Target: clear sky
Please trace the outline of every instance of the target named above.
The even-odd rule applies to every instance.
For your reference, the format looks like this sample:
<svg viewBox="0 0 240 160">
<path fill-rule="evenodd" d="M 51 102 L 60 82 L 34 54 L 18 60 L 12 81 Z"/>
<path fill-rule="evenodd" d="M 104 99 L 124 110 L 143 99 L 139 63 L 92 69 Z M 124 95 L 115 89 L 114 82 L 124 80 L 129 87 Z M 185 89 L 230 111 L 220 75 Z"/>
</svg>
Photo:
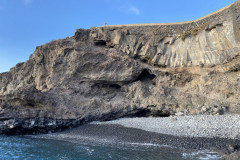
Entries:
<svg viewBox="0 0 240 160">
<path fill-rule="evenodd" d="M 160 23 L 177 22 L 194 20 L 222 8 L 236 1 L 237 0 L 156 0 L 0 0 L 0 73 L 7 71 L 17 63 L 26 61 L 33 52 L 37 46 L 42 45 L 52 40 L 73 36 L 75 29 L 82 28 L 90 28 L 104 25 L 105 21 L 107 25 L 124 24 L 151 23 Z"/>
</svg>

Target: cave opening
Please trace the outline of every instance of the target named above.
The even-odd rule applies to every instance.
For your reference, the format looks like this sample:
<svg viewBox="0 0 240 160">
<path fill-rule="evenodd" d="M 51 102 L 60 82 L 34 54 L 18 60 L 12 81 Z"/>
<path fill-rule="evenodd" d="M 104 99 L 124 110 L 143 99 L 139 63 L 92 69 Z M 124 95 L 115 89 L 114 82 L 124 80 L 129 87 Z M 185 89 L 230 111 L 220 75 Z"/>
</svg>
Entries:
<svg viewBox="0 0 240 160">
<path fill-rule="evenodd" d="M 160 110 L 154 110 L 146 109 L 142 109 L 140 110 L 139 110 L 135 112 L 128 115 L 127 117 L 133 118 L 136 117 L 169 117 L 171 114 L 168 112 Z"/>
<path fill-rule="evenodd" d="M 95 40 L 94 43 L 96 46 L 106 46 L 107 42 L 106 44 L 106 41 L 102 40 Z"/>
<path fill-rule="evenodd" d="M 112 84 L 108 86 L 111 88 L 116 89 L 121 89 L 121 86 L 117 84 Z"/>
<path fill-rule="evenodd" d="M 117 89 L 117 90 L 122 88 L 121 85 L 117 84 L 113 84 L 101 83 L 96 83 L 92 85 L 91 87 L 92 89 L 96 88 L 94 89 L 99 89 L 108 88 Z"/>
<path fill-rule="evenodd" d="M 33 104 L 35 103 L 29 102 L 26 104 L 30 107 L 34 107 L 35 105 Z"/>
<path fill-rule="evenodd" d="M 142 70 L 142 71 L 135 81 L 143 81 L 152 80 L 157 76 L 155 75 L 150 73 L 151 71 L 147 69 L 146 69 Z"/>
</svg>

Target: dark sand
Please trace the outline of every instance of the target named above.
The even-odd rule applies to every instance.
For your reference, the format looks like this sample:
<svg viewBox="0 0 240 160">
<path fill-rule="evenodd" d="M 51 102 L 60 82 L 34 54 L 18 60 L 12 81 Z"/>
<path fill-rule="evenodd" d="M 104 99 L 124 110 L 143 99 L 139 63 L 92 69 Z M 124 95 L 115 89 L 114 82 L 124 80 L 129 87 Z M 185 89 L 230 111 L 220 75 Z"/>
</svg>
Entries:
<svg viewBox="0 0 240 160">
<path fill-rule="evenodd" d="M 235 145 L 240 144 L 240 140 L 235 139 L 219 138 L 184 137 L 181 137 L 163 134 L 152 132 L 145 131 L 140 129 L 124 127 L 120 125 L 106 124 L 89 124 L 58 133 L 54 133 L 45 135 L 37 136 L 39 138 L 55 139 L 69 141 L 78 143 L 79 142 L 85 142 L 110 144 L 115 146 L 126 145 L 144 145 L 163 146 L 167 146 L 174 147 L 182 149 L 213 150 L 225 150 L 231 145 Z"/>
</svg>

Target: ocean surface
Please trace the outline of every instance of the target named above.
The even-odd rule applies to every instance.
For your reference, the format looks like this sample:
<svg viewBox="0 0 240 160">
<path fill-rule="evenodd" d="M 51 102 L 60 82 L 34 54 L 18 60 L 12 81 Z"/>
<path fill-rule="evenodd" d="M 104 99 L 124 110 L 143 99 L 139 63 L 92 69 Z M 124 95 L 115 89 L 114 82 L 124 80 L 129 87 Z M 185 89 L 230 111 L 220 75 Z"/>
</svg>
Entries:
<svg viewBox="0 0 240 160">
<path fill-rule="evenodd" d="M 69 142 L 58 140 L 49 139 L 35 138 L 28 136 L 0 136 L 0 160 L 65 160 L 125 160 L 216 160 L 220 158 L 219 154 L 209 151 L 180 150 L 174 148 L 161 146 L 157 146 L 150 144 L 134 144 L 123 146 L 96 144 L 92 143 L 88 144 L 86 143 L 82 144 L 77 142 Z"/>
</svg>

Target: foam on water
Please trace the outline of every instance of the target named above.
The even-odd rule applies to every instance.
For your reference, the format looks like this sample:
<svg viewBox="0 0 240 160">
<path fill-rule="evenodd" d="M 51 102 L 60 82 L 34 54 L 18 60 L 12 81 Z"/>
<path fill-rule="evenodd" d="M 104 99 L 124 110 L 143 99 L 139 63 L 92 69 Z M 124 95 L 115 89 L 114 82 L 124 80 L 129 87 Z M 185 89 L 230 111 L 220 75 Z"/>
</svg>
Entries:
<svg viewBox="0 0 240 160">
<path fill-rule="evenodd" d="M 80 159 L 89 160 L 119 159 L 129 159 L 146 160 L 144 159 L 153 160 L 159 159 L 168 160 L 176 159 L 181 160 L 203 160 L 207 159 L 212 160 L 217 159 L 221 156 L 213 152 L 207 151 L 202 151 L 180 150 L 175 148 L 171 148 L 167 146 L 156 145 L 151 143 L 130 143 L 127 145 L 111 145 L 96 143 L 87 143 L 87 141 L 83 144 L 75 141 L 75 143 L 58 140 L 50 139 L 45 139 L 41 136 L 33 138 L 24 136 L 21 137 L 17 136 L 5 137 L 7 136 L 0 136 L 0 160 L 17 159 L 22 159 L 26 160 L 35 159 L 53 160 L 57 159 L 64 160 L 76 160 Z"/>
<path fill-rule="evenodd" d="M 197 151 L 188 153 L 184 153 L 182 154 L 183 158 L 188 159 L 198 158 L 200 160 L 217 160 L 221 158 L 221 155 L 217 155 L 216 152 L 214 152 L 207 150 L 200 150 L 202 151 Z"/>
</svg>

